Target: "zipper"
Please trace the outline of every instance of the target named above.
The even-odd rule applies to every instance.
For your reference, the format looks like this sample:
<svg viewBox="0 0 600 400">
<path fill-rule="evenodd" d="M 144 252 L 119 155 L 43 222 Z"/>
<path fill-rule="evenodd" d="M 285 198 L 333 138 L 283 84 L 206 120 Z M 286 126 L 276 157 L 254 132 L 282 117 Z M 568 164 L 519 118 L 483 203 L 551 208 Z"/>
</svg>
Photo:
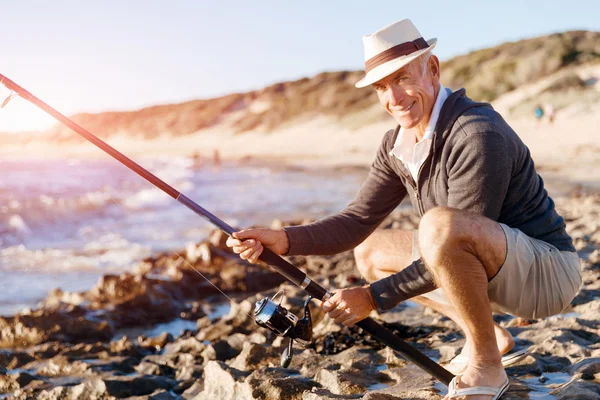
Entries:
<svg viewBox="0 0 600 400">
<path fill-rule="evenodd" d="M 425 165 L 429 160 L 432 154 L 431 150 L 421 165 L 417 173 L 417 181 L 416 184 L 412 176 L 408 177 L 403 173 L 402 168 L 404 168 L 400 161 L 395 155 L 391 155 L 394 159 L 396 163 L 398 163 L 400 173 L 404 178 L 412 187 L 414 191 L 418 207 L 418 211 L 422 217 L 424 214 L 424 208 L 422 203 L 422 199 L 417 186 L 421 171 Z"/>
<path fill-rule="evenodd" d="M 421 201 L 421 197 L 419 193 L 417 185 L 414 181 L 414 180 L 411 175 L 410 177 L 406 176 L 402 170 L 403 166 L 399 164 L 402 163 L 393 154 L 392 156 L 399 167 L 399 172 L 402 177 L 412 186 L 414 192 L 418 207 L 418 210 L 421 216 L 423 216 L 424 212 L 423 206 Z M 423 166 L 424 165 L 422 165 L 419 170 L 417 176 L 418 179 L 420 171 Z"/>
</svg>

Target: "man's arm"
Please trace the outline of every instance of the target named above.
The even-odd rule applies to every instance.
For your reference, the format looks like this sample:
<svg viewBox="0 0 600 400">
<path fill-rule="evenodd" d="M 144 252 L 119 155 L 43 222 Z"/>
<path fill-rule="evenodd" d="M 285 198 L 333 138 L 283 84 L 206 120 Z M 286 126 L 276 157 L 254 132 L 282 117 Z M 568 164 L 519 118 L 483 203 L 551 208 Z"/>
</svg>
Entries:
<svg viewBox="0 0 600 400">
<path fill-rule="evenodd" d="M 452 154 L 449 160 L 448 202 L 447 206 L 483 215 L 494 220 L 498 219 L 509 185 L 513 169 L 513 153 L 504 137 L 494 131 L 467 135 L 453 147 Z M 393 307 L 403 301 L 436 289 L 433 277 L 426 267 L 422 257 L 400 272 L 371 284 L 370 287 L 373 298 L 379 309 L 385 310 Z"/>
<path fill-rule="evenodd" d="M 389 131 L 382 141 L 377 156 L 370 169 L 369 174 L 352 203 L 341 212 L 307 225 L 290 227 L 285 228 L 289 241 L 289 249 L 286 255 L 307 254 L 334 254 L 354 248 L 370 235 L 385 218 L 403 199 L 406 194 L 406 189 L 399 177 L 390 166 L 389 143 L 392 139 L 394 131 Z"/>
</svg>

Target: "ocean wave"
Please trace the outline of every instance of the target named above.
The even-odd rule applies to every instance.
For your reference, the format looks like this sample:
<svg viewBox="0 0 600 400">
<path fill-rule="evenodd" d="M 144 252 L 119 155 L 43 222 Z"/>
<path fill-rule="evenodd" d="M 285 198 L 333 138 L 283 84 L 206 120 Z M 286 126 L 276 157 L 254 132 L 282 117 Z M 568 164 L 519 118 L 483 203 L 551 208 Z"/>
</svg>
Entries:
<svg viewBox="0 0 600 400">
<path fill-rule="evenodd" d="M 59 249 L 55 248 L 31 249 L 22 244 L 0 249 L 0 271 L 39 272 L 57 272 L 78 271 L 101 270 L 105 272 L 112 271 L 121 271 L 129 268 L 137 261 L 149 256 L 151 252 L 149 247 L 133 243 L 116 234 L 106 234 L 94 241 L 90 242 L 80 249 Z"/>
</svg>

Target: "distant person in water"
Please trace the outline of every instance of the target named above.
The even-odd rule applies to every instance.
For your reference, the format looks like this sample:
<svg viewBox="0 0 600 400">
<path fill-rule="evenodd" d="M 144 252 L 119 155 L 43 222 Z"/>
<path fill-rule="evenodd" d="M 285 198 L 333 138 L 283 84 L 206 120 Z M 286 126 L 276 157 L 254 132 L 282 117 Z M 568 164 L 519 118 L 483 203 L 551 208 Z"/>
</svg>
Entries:
<svg viewBox="0 0 600 400">
<path fill-rule="evenodd" d="M 363 37 L 366 76 L 355 85 L 360 88 L 370 86 L 375 90 L 382 106 L 395 119 L 397 126 L 386 133 L 369 174 L 355 198 L 343 211 L 310 224 L 279 229 L 253 229 L 236 232 L 226 243 L 245 260 L 256 262 L 264 246 L 281 255 L 335 254 L 353 248 L 358 269 L 369 285 L 340 290 L 323 303 L 323 309 L 336 321 L 348 326 L 365 318 L 375 309 L 386 310 L 409 298 L 448 316 L 465 332 L 466 342 L 462 352 L 447 368 L 460 375 L 450 384 L 449 398 L 496 399 L 508 388 L 508 381 L 504 367 L 523 357 L 526 351 L 515 352 L 512 335 L 493 321 L 492 310 L 530 319 L 542 318 L 559 313 L 569 305 L 581 286 L 580 262 L 562 217 L 557 212 L 536 171 L 528 149 L 515 132 L 489 104 L 476 102 L 467 97 L 464 88 L 454 92 L 442 86 L 439 59 L 431 53 L 438 39 L 425 40 L 410 20 L 404 19 Z M 376 229 L 407 195 L 421 217 L 418 230 Z M 465 388 L 473 388 L 467 396 Z"/>
<path fill-rule="evenodd" d="M 547 117 L 550 124 L 551 124 L 554 122 L 555 116 L 555 112 L 554 107 L 551 103 L 547 103 L 545 107 L 544 113 Z"/>
<path fill-rule="evenodd" d="M 219 169 L 221 164 L 220 154 L 218 149 L 214 149 L 213 154 L 213 167 L 217 169 Z"/>
</svg>

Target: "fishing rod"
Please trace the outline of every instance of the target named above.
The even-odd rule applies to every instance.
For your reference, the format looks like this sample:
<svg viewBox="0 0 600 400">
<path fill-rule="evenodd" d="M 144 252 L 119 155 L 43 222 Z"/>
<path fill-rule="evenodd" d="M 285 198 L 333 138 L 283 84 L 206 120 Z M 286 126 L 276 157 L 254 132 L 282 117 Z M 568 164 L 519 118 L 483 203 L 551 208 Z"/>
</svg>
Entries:
<svg viewBox="0 0 600 400">
<path fill-rule="evenodd" d="M 310 296 L 304 304 L 305 317 L 300 320 L 281 305 L 274 302 L 275 296 L 263 299 L 256 303 L 254 313 L 257 324 L 267 328 L 282 336 L 286 336 L 290 339 L 288 347 L 282 356 L 282 365 L 289 365 L 292 353 L 291 344 L 293 339 L 309 340 L 312 335 L 312 324 L 307 304 L 312 297 L 325 301 L 333 294 L 311 279 L 302 271 L 269 249 L 265 248 L 259 258 L 291 282 L 305 290 Z M 108 144 L 47 104 L 5 76 L 0 73 L 0 82 L 12 92 L 0 107 L 4 108 L 12 98 L 19 96 L 33 104 L 101 149 L 198 215 L 230 236 L 237 230 L 226 223 Z M 447 386 L 455 376 L 371 318 L 367 318 L 355 324 L 380 342 L 391 348 L 432 376 Z"/>
</svg>

